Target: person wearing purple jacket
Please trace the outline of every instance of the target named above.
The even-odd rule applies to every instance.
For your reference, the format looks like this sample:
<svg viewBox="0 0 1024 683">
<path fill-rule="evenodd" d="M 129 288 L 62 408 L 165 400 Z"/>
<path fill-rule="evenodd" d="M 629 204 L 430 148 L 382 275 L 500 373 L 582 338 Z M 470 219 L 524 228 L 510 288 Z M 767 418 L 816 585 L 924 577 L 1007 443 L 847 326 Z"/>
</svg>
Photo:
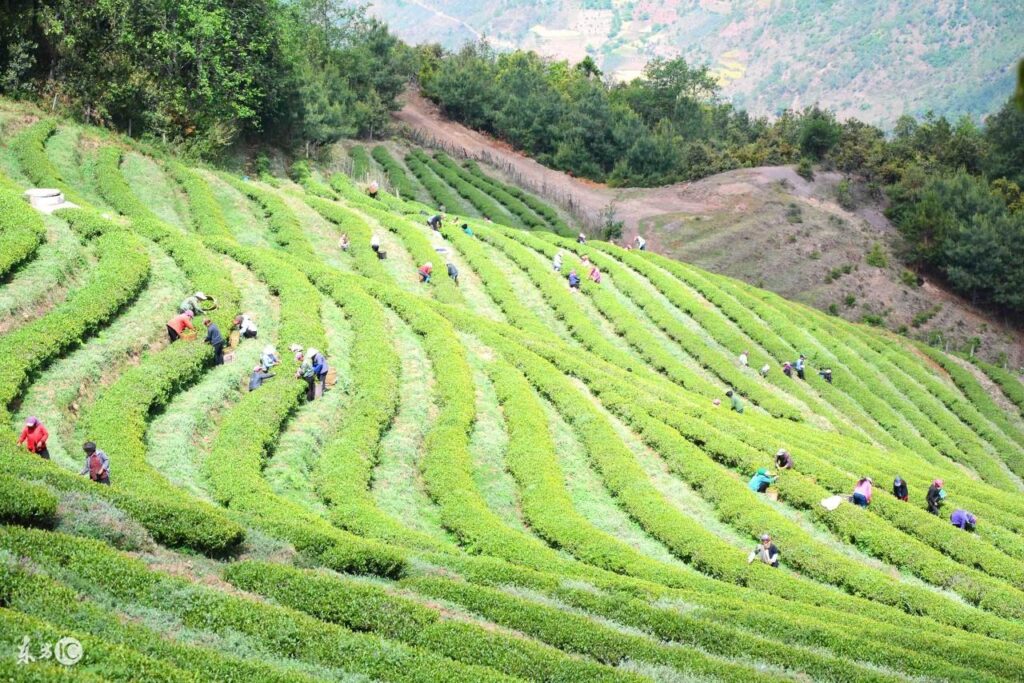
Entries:
<svg viewBox="0 0 1024 683">
<path fill-rule="evenodd" d="M 968 531 L 973 531 L 975 528 L 977 520 L 974 514 L 962 509 L 956 509 L 951 515 L 950 520 L 953 525 L 961 529 Z"/>
</svg>

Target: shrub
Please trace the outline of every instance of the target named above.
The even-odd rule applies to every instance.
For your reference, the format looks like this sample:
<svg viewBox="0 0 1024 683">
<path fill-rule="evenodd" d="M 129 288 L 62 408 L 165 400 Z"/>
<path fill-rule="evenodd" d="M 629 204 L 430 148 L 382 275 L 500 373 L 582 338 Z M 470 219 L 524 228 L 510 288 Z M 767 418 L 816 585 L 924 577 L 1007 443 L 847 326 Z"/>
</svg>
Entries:
<svg viewBox="0 0 1024 683">
<path fill-rule="evenodd" d="M 875 242 L 865 258 L 868 265 L 879 268 L 884 268 L 888 267 L 888 256 L 880 243 Z"/>
<path fill-rule="evenodd" d="M 402 167 L 390 154 L 384 146 L 378 145 L 373 148 L 372 153 L 373 158 L 383 167 L 391 185 L 402 199 L 413 200 L 416 196 L 415 188 Z"/>
<path fill-rule="evenodd" d="M 5 278 L 18 267 L 32 257 L 46 236 L 45 227 L 38 213 L 25 202 L 17 191 L 11 191 L 0 185 L 0 279 Z"/>
<path fill-rule="evenodd" d="M 900 274 L 900 280 L 903 285 L 913 288 L 917 288 L 920 284 L 917 274 L 912 271 L 904 269 Z"/>
<path fill-rule="evenodd" d="M 836 187 L 835 192 L 836 200 L 841 207 L 847 210 L 852 210 L 856 207 L 851 190 L 851 185 L 849 180 L 844 178 L 839 181 Z"/>
<path fill-rule="evenodd" d="M 814 180 L 814 176 L 813 163 L 811 159 L 807 157 L 802 157 L 799 162 L 796 172 L 799 175 L 807 181 L 810 182 Z"/>
</svg>

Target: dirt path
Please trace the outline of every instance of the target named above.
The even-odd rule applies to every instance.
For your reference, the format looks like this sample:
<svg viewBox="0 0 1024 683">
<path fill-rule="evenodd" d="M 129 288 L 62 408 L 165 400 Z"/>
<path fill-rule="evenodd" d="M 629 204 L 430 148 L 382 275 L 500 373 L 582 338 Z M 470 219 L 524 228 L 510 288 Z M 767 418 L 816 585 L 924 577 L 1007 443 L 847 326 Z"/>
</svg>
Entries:
<svg viewBox="0 0 1024 683">
<path fill-rule="evenodd" d="M 735 171 L 725 175 L 732 179 L 732 184 L 714 188 L 714 192 L 702 187 L 706 182 L 684 183 L 656 188 L 615 189 L 549 168 L 518 152 L 505 143 L 444 118 L 434 104 L 415 91 L 408 91 L 404 97 L 404 108 L 395 114 L 396 119 L 407 126 L 414 139 L 424 146 L 443 149 L 454 156 L 473 158 L 498 168 L 520 185 L 557 203 L 587 223 L 596 224 L 599 214 L 613 201 L 619 218 L 626 223 L 627 233 L 635 229 L 642 219 L 668 213 L 686 213 L 697 214 L 722 209 L 721 195 L 742 194 L 750 191 L 751 187 L 770 185 L 784 179 L 796 185 L 804 182 L 788 167 L 768 167 Z"/>
</svg>

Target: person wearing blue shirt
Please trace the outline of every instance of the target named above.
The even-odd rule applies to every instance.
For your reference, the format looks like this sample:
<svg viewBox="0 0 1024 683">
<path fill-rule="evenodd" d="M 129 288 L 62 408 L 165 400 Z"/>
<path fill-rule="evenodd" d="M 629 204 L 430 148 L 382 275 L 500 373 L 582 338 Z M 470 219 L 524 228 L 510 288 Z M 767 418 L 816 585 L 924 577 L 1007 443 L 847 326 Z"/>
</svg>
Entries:
<svg viewBox="0 0 1024 683">
<path fill-rule="evenodd" d="M 224 365 L 223 349 L 225 344 L 225 341 L 217 325 L 207 318 L 203 322 L 207 329 L 207 333 L 204 341 L 212 346 L 214 350 L 214 365 Z"/>
<path fill-rule="evenodd" d="M 800 379 L 805 379 L 805 357 L 802 353 L 795 363 L 794 367 Z"/>
<path fill-rule="evenodd" d="M 314 348 L 307 349 L 306 357 L 311 361 L 313 372 L 316 378 L 316 383 L 314 397 L 319 399 L 326 390 L 326 383 L 329 367 L 324 355 Z"/>
</svg>

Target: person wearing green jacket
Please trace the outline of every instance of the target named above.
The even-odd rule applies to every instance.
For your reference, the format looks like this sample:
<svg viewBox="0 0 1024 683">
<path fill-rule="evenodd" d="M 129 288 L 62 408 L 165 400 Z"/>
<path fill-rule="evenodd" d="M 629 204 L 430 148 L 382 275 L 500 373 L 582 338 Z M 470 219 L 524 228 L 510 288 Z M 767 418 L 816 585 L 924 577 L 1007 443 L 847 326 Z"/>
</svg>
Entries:
<svg viewBox="0 0 1024 683">
<path fill-rule="evenodd" d="M 731 409 L 736 412 L 740 414 L 744 413 L 744 407 L 742 402 L 736 394 L 731 390 L 726 391 L 726 396 L 730 399 L 731 403 Z"/>
<path fill-rule="evenodd" d="M 764 493 L 768 488 L 775 481 L 776 477 L 771 474 L 766 468 L 759 468 L 756 473 L 751 479 L 748 485 L 751 491 L 758 493 Z"/>
</svg>

